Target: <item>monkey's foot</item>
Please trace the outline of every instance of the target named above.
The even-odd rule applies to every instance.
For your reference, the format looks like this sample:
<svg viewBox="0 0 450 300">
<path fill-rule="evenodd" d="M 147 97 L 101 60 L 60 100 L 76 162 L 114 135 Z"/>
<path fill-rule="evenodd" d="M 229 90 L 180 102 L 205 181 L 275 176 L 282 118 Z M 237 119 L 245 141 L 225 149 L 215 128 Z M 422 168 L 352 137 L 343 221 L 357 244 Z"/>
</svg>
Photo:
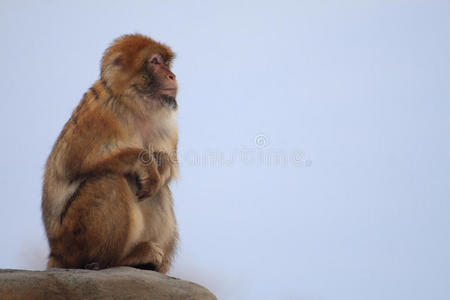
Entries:
<svg viewBox="0 0 450 300">
<path fill-rule="evenodd" d="M 171 259 L 169 257 L 165 256 L 161 264 L 156 270 L 157 271 L 163 274 L 167 274 L 167 273 L 169 270 L 171 263 Z"/>
<path fill-rule="evenodd" d="M 149 242 L 148 243 L 149 248 L 147 260 L 149 260 L 149 262 L 148 263 L 144 263 L 133 265 L 130 266 L 136 268 L 138 269 L 149 270 L 151 270 L 161 272 L 160 270 L 164 263 L 163 259 L 164 257 L 164 252 L 159 246 L 157 243 Z"/>
<path fill-rule="evenodd" d="M 126 265 L 135 267 L 139 268 L 150 269 L 157 269 L 161 266 L 164 256 L 164 252 L 157 243 L 149 242 L 142 242 L 135 246 L 133 250 L 123 259 L 117 265 Z M 153 267 L 150 266 L 153 265 Z"/>
<path fill-rule="evenodd" d="M 168 272 L 170 265 L 171 261 L 164 255 L 164 251 L 161 249 L 157 243 L 149 242 L 151 246 L 152 250 L 150 255 L 156 259 L 155 262 L 148 263 L 135 265 L 132 265 L 132 267 L 145 270 L 151 270 L 159 272 L 165 274 Z"/>
<path fill-rule="evenodd" d="M 157 243 L 151 242 L 149 242 L 150 248 L 149 254 L 149 258 L 156 268 L 159 268 L 163 262 L 164 252 Z"/>
</svg>

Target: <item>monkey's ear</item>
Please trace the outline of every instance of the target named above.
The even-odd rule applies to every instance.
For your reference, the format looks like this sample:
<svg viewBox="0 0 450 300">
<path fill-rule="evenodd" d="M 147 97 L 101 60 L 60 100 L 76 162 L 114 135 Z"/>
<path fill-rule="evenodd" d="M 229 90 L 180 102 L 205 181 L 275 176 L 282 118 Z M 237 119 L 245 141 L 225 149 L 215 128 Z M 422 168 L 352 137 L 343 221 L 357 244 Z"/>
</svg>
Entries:
<svg viewBox="0 0 450 300">
<path fill-rule="evenodd" d="M 123 62 L 123 56 L 121 52 L 110 53 L 113 51 L 108 52 L 103 56 L 102 61 L 102 68 L 106 69 L 107 68 L 113 66 L 118 66 L 122 64 Z"/>
<path fill-rule="evenodd" d="M 101 68 L 101 72 L 102 76 L 108 76 L 108 73 L 117 67 L 118 67 L 122 66 L 124 62 L 122 53 L 118 52 L 119 53 L 114 53 L 107 55 L 104 56 L 102 60 Z"/>
<path fill-rule="evenodd" d="M 121 65 L 123 62 L 122 56 L 121 53 L 117 53 L 115 57 L 112 58 L 112 65 L 117 66 Z"/>
<path fill-rule="evenodd" d="M 123 62 L 123 57 L 122 53 L 118 52 L 119 53 L 114 53 L 109 55 L 108 60 L 106 63 L 111 66 L 120 66 Z"/>
</svg>

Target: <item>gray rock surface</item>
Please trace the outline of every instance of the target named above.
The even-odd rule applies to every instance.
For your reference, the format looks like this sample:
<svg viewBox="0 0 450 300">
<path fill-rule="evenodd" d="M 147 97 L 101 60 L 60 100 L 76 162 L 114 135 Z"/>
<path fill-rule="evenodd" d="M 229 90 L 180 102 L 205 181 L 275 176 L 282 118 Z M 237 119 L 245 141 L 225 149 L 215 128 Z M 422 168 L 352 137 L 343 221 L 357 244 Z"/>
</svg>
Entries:
<svg viewBox="0 0 450 300">
<path fill-rule="evenodd" d="M 96 271 L 75 269 L 52 269 L 45 271 L 7 270 L 0 270 L 0 299 L 153 299 L 157 300 L 176 299 L 217 299 L 214 295 L 205 288 L 197 284 L 167 276 L 156 272 L 136 269 L 129 267 L 120 267 Z"/>
</svg>

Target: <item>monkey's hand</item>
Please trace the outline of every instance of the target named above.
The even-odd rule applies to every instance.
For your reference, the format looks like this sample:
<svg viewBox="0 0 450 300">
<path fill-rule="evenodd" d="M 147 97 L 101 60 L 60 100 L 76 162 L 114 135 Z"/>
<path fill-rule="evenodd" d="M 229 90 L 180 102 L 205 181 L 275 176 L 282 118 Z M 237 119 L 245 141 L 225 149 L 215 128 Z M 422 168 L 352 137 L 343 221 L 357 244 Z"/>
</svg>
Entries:
<svg viewBox="0 0 450 300">
<path fill-rule="evenodd" d="M 174 175 L 172 170 L 173 164 L 171 160 L 171 158 L 167 153 L 163 152 L 155 151 L 154 153 L 153 151 L 153 156 L 157 164 L 157 166 L 161 181 L 161 186 L 166 185 Z"/>
<path fill-rule="evenodd" d="M 140 201 L 147 197 L 153 196 L 159 189 L 161 185 L 160 183 L 161 181 L 156 162 L 153 160 L 145 164 L 140 164 L 137 168 L 137 183 L 138 189 L 136 193 L 137 196 Z"/>
<path fill-rule="evenodd" d="M 157 151 L 152 153 L 152 156 L 144 161 L 138 162 L 137 170 L 138 182 L 138 188 L 137 195 L 140 200 L 144 199 L 143 198 L 152 196 L 156 194 L 162 186 L 166 185 L 172 176 L 172 164 L 170 160 L 170 156 L 164 152 L 159 152 Z"/>
</svg>

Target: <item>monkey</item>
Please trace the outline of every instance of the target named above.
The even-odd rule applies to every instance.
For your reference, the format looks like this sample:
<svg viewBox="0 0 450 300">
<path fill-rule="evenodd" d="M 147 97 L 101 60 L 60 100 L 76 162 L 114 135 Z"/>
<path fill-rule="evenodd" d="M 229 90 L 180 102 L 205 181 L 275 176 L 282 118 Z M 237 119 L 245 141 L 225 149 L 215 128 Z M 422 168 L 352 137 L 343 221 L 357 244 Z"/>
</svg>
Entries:
<svg viewBox="0 0 450 300">
<path fill-rule="evenodd" d="M 106 50 L 101 61 L 100 76 L 84 95 L 59 135 L 46 162 L 43 181 L 42 200 L 42 216 L 50 251 L 47 268 L 69 268 L 102 269 L 117 266 L 127 266 L 167 273 L 171 265 L 178 237 L 177 227 L 169 184 L 178 174 L 177 148 L 178 134 L 176 119 L 178 105 L 176 97 L 178 89 L 177 76 L 170 70 L 175 55 L 169 47 L 141 34 L 128 34 L 117 38 Z"/>
</svg>

